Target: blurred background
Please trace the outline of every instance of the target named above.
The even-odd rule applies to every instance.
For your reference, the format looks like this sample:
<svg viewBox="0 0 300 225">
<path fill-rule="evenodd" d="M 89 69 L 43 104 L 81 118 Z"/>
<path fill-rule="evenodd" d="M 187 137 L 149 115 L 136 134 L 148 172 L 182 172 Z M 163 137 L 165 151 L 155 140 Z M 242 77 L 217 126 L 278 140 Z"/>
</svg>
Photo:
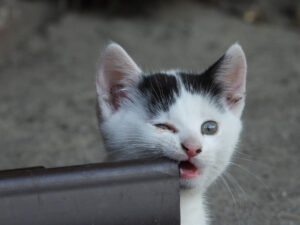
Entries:
<svg viewBox="0 0 300 225">
<path fill-rule="evenodd" d="M 213 63 L 233 43 L 237 41 L 242 45 L 246 53 L 249 66 L 247 89 L 247 103 L 244 114 L 244 130 L 238 152 L 228 172 L 211 187 L 208 194 L 208 199 L 213 225 L 300 225 L 300 44 L 300 0 L 290 0 L 241 1 L 235 0 L 192 0 L 188 1 L 170 0 L 161 1 L 131 0 L 54 0 L 44 1 L 0 0 L 0 169 L 8 169 L 41 165 L 50 167 L 99 162 L 103 158 L 101 141 L 98 131 L 95 113 L 95 92 L 94 77 L 100 53 L 107 43 L 114 41 L 122 45 L 142 68 L 146 71 L 175 68 L 201 70 Z"/>
</svg>

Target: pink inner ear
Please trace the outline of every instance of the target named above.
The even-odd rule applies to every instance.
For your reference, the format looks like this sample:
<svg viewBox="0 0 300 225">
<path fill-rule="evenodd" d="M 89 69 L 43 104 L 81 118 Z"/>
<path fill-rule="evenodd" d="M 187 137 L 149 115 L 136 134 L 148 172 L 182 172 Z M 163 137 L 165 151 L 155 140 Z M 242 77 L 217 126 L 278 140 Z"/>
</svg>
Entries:
<svg viewBox="0 0 300 225">
<path fill-rule="evenodd" d="M 227 90 L 225 91 L 226 93 L 226 97 L 228 104 L 233 104 L 237 102 L 242 99 L 243 89 L 244 85 L 243 84 L 243 79 L 240 79 L 242 78 L 238 76 L 236 80 L 232 80 L 230 86 L 226 87 Z"/>
<path fill-rule="evenodd" d="M 116 44 L 110 44 L 106 49 L 102 57 L 97 77 L 97 90 L 99 97 L 99 103 L 101 110 L 107 112 L 108 115 L 115 111 L 120 107 L 120 103 L 125 99 L 128 99 L 128 96 L 126 92 L 130 86 L 132 86 L 136 84 L 142 71 L 139 68 L 126 52 L 123 48 Z"/>
<path fill-rule="evenodd" d="M 112 107 L 114 111 L 118 109 L 120 106 L 121 101 L 125 99 L 129 99 L 128 96 L 126 92 L 126 86 L 130 86 L 134 82 L 132 77 L 129 76 L 132 74 L 127 74 L 126 71 L 119 71 L 119 69 L 117 66 L 114 68 L 109 68 L 105 73 L 110 75 L 107 78 L 107 88 L 110 89 L 105 92 L 109 93 L 109 97 L 108 102 Z"/>
<path fill-rule="evenodd" d="M 231 55 L 231 60 L 230 64 L 226 69 L 224 73 L 220 77 L 221 82 L 224 84 L 225 87 L 226 103 L 232 107 L 242 99 L 245 91 L 246 66 L 246 64 L 244 60 L 244 58 L 239 55 L 233 55 L 232 57 Z M 239 54 L 241 54 L 240 51 Z"/>
<path fill-rule="evenodd" d="M 124 86 L 120 84 L 116 84 L 116 85 L 111 86 L 110 93 L 110 102 L 116 111 L 119 108 L 120 104 L 120 99 L 129 98 L 124 90 Z"/>
<path fill-rule="evenodd" d="M 240 101 L 242 98 L 242 96 L 235 96 L 230 93 L 228 93 L 226 97 L 227 104 L 229 105 L 233 105 Z"/>
</svg>

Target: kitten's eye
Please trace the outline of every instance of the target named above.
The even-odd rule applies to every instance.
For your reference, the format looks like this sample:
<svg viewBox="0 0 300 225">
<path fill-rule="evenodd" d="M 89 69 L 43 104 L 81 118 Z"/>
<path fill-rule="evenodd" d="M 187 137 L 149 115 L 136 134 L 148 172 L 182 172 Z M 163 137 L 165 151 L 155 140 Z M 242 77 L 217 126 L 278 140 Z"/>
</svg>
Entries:
<svg viewBox="0 0 300 225">
<path fill-rule="evenodd" d="M 154 126 L 160 129 L 164 130 L 168 130 L 174 133 L 178 132 L 177 131 L 177 129 L 173 126 L 167 123 L 161 123 L 157 124 L 154 124 Z"/>
<path fill-rule="evenodd" d="M 216 122 L 214 121 L 207 121 L 203 123 L 201 127 L 201 130 L 202 134 L 207 135 L 212 135 L 216 133 L 218 129 L 218 126 Z"/>
</svg>

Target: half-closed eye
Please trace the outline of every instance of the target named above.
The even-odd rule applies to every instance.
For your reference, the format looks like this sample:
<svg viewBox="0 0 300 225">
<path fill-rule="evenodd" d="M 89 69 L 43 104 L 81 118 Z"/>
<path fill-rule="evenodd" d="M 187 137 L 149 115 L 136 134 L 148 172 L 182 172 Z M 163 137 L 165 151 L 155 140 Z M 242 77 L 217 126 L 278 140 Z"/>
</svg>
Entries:
<svg viewBox="0 0 300 225">
<path fill-rule="evenodd" d="M 162 130 L 167 130 L 172 132 L 175 133 L 177 132 L 177 129 L 172 125 L 168 123 L 157 123 L 159 124 L 154 124 L 155 127 Z"/>
</svg>

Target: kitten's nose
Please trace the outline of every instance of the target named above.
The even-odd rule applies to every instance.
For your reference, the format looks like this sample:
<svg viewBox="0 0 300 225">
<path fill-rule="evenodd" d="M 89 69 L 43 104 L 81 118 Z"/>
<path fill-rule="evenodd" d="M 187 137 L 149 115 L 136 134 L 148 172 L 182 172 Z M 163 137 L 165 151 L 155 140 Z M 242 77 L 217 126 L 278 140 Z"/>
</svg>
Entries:
<svg viewBox="0 0 300 225">
<path fill-rule="evenodd" d="M 200 145 L 195 145 L 185 144 L 181 144 L 182 147 L 185 151 L 189 157 L 194 157 L 198 154 L 201 153 L 202 150 Z"/>
</svg>

